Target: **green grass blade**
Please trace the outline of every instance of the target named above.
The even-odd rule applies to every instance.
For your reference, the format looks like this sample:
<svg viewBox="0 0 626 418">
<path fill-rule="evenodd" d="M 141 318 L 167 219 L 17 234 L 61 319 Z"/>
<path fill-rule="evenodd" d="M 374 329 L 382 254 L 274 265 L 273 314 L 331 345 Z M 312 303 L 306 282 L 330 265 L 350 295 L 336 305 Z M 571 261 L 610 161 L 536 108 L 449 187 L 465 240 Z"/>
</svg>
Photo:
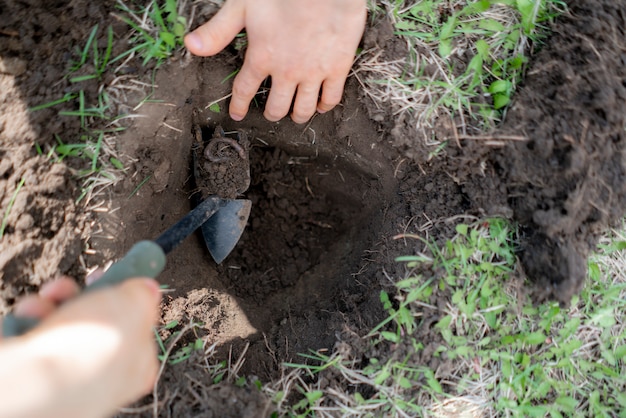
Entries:
<svg viewBox="0 0 626 418">
<path fill-rule="evenodd" d="M 4 215 L 3 218 L 2 223 L 0 227 L 0 239 L 2 239 L 5 230 L 8 222 L 8 218 L 11 210 L 15 202 L 17 196 L 25 181 L 25 177 L 22 177 L 15 190 L 10 200 Z"/>
<path fill-rule="evenodd" d="M 98 78 L 98 75 L 94 74 L 88 74 L 90 75 L 85 75 L 73 77 L 69 79 L 70 83 L 78 83 L 80 82 Z"/>
<path fill-rule="evenodd" d="M 73 66 L 72 72 L 77 70 L 83 66 L 86 62 L 88 58 L 90 48 L 96 35 L 98 28 L 98 24 L 96 24 L 91 31 L 89 36 L 80 56 L 80 62 Z"/>
<path fill-rule="evenodd" d="M 93 153 L 92 160 L 91 168 L 94 173 L 97 169 L 98 158 L 100 153 L 101 148 L 104 135 L 102 132 L 99 135 L 95 148 L 94 155 Z"/>
<path fill-rule="evenodd" d="M 113 44 L 113 40 L 114 36 L 112 26 L 108 26 L 107 47 L 104 56 L 97 71 L 101 75 L 105 70 L 109 62 L 112 52 Z"/>
<path fill-rule="evenodd" d="M 58 105 L 58 104 L 65 103 L 72 100 L 76 98 L 78 96 L 74 93 L 67 93 L 63 98 L 49 102 L 29 108 L 28 110 L 32 112 L 44 109 Z"/>
<path fill-rule="evenodd" d="M 135 189 L 128 195 L 127 199 L 129 199 L 139 191 L 141 187 L 145 184 L 151 179 L 152 175 L 148 175 L 147 177 L 143 179 Z"/>
</svg>

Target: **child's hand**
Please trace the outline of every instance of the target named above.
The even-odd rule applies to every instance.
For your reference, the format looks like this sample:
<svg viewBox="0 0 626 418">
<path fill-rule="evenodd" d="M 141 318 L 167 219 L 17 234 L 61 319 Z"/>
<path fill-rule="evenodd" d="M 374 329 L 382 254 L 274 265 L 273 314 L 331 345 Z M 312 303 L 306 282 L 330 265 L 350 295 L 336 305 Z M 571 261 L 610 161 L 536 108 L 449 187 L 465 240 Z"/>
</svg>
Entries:
<svg viewBox="0 0 626 418">
<path fill-rule="evenodd" d="M 120 285 L 76 297 L 57 308 L 57 304 L 76 295 L 79 289 L 66 278 L 42 288 L 39 296 L 26 299 L 15 308 L 15 315 L 43 318 L 42 324 L 26 335 L 5 341 L 0 346 L 0 416 L 41 417 L 103 417 L 113 414 L 116 409 L 133 401 L 150 391 L 156 378 L 158 364 L 153 326 L 157 320 L 160 291 L 157 283 L 151 279 L 132 279 Z"/>
<path fill-rule="evenodd" d="M 323 113 L 330 110 L 340 102 L 345 82 L 354 59 L 365 26 L 366 12 L 366 0 L 227 0 L 221 10 L 208 22 L 185 37 L 185 45 L 192 54 L 203 56 L 209 56 L 219 53 L 245 26 L 249 43 L 243 66 L 234 81 L 230 109 L 231 118 L 238 121 L 246 116 L 250 103 L 264 79 L 271 75 L 272 84 L 264 115 L 269 121 L 277 121 L 287 115 L 295 97 L 291 118 L 297 123 L 305 123 L 316 111 Z"/>
</svg>

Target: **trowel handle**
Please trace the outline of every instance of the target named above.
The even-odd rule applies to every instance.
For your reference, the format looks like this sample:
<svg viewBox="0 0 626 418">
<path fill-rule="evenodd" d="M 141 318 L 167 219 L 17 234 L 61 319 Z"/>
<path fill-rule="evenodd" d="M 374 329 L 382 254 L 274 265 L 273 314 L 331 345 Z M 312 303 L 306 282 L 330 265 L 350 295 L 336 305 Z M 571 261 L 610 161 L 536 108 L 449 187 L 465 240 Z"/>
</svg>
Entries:
<svg viewBox="0 0 626 418">
<path fill-rule="evenodd" d="M 83 292 L 89 292 L 118 284 L 123 282 L 128 279 L 136 277 L 147 277 L 154 278 L 161 273 L 164 268 L 166 260 L 165 254 L 160 246 L 152 241 L 140 241 L 133 246 L 124 258 L 115 263 L 105 272 L 103 276 L 93 283 L 85 288 Z M 35 318 L 16 317 L 13 315 L 8 315 L 3 319 L 2 328 L 2 333 L 5 338 L 24 334 L 33 328 L 38 324 L 39 320 Z"/>
</svg>

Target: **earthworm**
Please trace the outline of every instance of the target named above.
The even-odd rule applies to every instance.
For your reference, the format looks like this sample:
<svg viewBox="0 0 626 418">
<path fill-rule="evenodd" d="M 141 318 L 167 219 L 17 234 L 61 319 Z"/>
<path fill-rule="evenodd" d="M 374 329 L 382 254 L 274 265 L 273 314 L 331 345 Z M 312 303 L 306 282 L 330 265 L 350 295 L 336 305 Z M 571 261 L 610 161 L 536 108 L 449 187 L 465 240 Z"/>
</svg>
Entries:
<svg viewBox="0 0 626 418">
<path fill-rule="evenodd" d="M 228 144 L 237 151 L 242 160 L 246 160 L 246 155 L 245 151 L 241 145 L 234 139 L 228 138 L 221 137 L 212 139 L 205 149 L 204 154 L 205 158 L 212 162 L 220 162 L 225 160 L 225 157 L 219 157 L 212 154 L 212 150 L 213 144 L 222 143 Z"/>
</svg>

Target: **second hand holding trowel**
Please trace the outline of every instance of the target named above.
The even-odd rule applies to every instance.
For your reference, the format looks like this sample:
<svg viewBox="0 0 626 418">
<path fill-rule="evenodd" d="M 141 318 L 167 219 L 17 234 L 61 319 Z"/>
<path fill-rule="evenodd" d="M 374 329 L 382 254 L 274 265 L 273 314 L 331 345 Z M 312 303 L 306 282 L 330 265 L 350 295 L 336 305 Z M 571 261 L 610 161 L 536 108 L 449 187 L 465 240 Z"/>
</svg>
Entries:
<svg viewBox="0 0 626 418">
<path fill-rule="evenodd" d="M 205 200 L 174 225 L 168 229 L 153 241 L 146 240 L 137 242 L 122 259 L 113 264 L 99 279 L 85 288 L 85 293 L 121 283 L 128 279 L 136 277 L 146 277 L 155 278 L 165 268 L 166 255 L 179 245 L 186 238 L 212 217 L 225 210 L 228 218 L 236 219 L 239 225 L 245 225 L 249 212 L 249 205 L 242 205 L 237 209 L 218 197 L 214 196 Z M 8 337 L 22 335 L 37 325 L 40 320 L 33 318 L 16 317 L 12 315 L 8 315 L 3 319 L 2 330 L 4 337 Z M 221 224 L 217 223 L 213 226 L 218 228 L 216 234 L 224 234 L 224 241 L 220 241 L 224 250 L 228 247 L 233 248 L 236 243 L 232 238 L 234 234 L 233 227 L 223 231 L 219 230 Z"/>
<path fill-rule="evenodd" d="M 197 229 L 201 228 L 203 237 L 209 251 L 216 263 L 221 263 L 236 245 L 246 225 L 250 212 L 251 200 L 224 198 L 217 195 L 217 191 L 227 190 L 226 195 L 230 195 L 234 190 L 238 195 L 248 188 L 250 179 L 249 175 L 248 144 L 225 138 L 223 129 L 218 127 L 214 136 L 205 147 L 200 148 L 199 144 L 194 144 L 193 154 L 194 166 L 194 176 L 198 189 L 196 193 L 197 205 L 193 210 L 153 241 L 145 240 L 136 243 L 123 258 L 115 263 L 96 281 L 86 287 L 84 291 L 88 292 L 118 284 L 133 277 L 147 277 L 154 278 L 162 272 L 165 266 L 166 255 Z M 37 325 L 39 320 L 35 318 L 27 318 L 8 315 L 3 319 L 2 330 L 3 337 L 9 337 L 22 335 Z M 225 149 L 218 147 L 224 144 L 236 151 L 239 160 L 232 162 Z M 224 173 L 231 169 L 231 179 L 236 176 L 236 181 L 225 183 L 215 181 L 224 178 Z M 214 166 L 201 165 L 199 150 Z M 210 175 L 221 169 L 221 176 Z M 198 199 L 198 192 L 202 193 L 202 199 Z"/>
</svg>

